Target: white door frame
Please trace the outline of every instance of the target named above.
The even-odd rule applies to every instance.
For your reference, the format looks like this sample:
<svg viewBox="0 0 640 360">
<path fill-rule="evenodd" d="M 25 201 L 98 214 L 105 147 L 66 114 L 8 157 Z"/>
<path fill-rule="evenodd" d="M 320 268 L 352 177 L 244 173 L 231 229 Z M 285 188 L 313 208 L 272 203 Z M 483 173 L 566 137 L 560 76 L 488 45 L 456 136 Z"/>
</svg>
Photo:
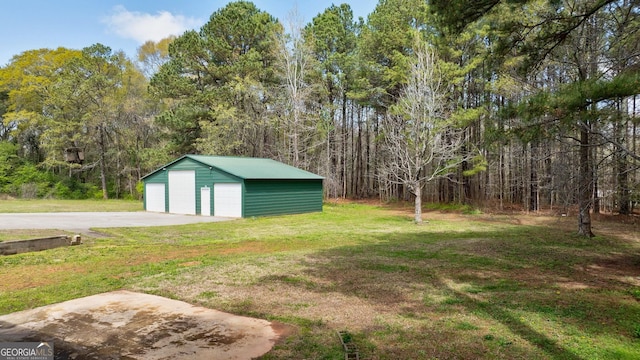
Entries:
<svg viewBox="0 0 640 360">
<path fill-rule="evenodd" d="M 201 207 L 201 215 L 204 216 L 211 216 L 211 188 L 205 185 L 205 186 L 200 188 L 201 193 L 201 201 L 200 203 Z"/>
</svg>

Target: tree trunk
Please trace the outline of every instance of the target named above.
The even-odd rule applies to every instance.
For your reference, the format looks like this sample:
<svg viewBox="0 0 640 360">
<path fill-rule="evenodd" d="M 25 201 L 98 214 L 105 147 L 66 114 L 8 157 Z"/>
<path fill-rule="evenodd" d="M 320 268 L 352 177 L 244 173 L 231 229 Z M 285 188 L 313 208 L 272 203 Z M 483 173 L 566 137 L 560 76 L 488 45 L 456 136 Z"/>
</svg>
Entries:
<svg viewBox="0 0 640 360">
<path fill-rule="evenodd" d="M 627 156 L 625 151 L 620 148 L 616 148 L 614 155 L 616 171 L 617 195 L 617 204 L 619 215 L 628 215 L 631 213 L 630 202 L 629 179 L 627 165 Z M 615 125 L 616 141 L 621 144 L 624 144 L 626 140 L 627 126 L 627 122 L 622 120 L 622 108 L 621 99 L 617 101 L 618 113 L 618 120 Z"/>
<path fill-rule="evenodd" d="M 632 104 L 632 111 L 631 111 L 633 119 L 632 120 L 632 129 L 631 144 L 631 148 L 634 153 L 638 154 L 637 139 L 637 126 L 638 122 L 636 118 L 638 111 L 636 105 L 636 96 L 634 94 Z M 630 201 L 630 213 L 634 213 L 634 207 L 637 203 L 637 196 L 634 201 Z M 631 181 L 636 184 L 636 176 L 637 172 L 634 172 Z"/>
<path fill-rule="evenodd" d="M 591 181 L 592 185 L 592 189 L 591 193 L 593 198 L 592 203 L 592 210 L 594 214 L 600 214 L 600 205 L 599 188 L 598 161 L 598 147 L 592 147 L 592 151 L 590 153 L 591 158 L 589 162 L 592 168 L 592 176 Z"/>
<path fill-rule="evenodd" d="M 470 204 L 472 199 L 471 180 L 471 176 L 465 176 L 464 173 L 469 170 L 470 170 L 470 166 L 468 160 L 464 160 L 461 165 L 460 177 L 461 179 L 462 185 L 461 204 Z M 467 152 L 466 146 L 463 146 L 461 150 L 463 154 Z"/>
<path fill-rule="evenodd" d="M 636 102 L 636 97 L 634 94 L 632 104 L 632 111 L 631 111 L 633 119 L 632 122 L 632 136 L 630 136 L 631 144 L 630 143 L 633 153 L 638 153 L 637 140 L 637 126 L 638 122 L 636 118 L 637 111 Z M 634 208 L 637 203 L 637 197 L 632 201 L 630 201 L 630 214 L 634 213 Z M 632 183 L 636 183 L 637 180 L 636 177 L 637 172 L 632 172 L 633 177 L 631 180 Z"/>
<path fill-rule="evenodd" d="M 538 183 L 538 145 L 536 141 L 533 141 L 530 146 L 530 167 L 529 198 L 529 211 L 539 211 L 539 206 L 538 201 L 539 197 L 538 190 L 539 192 Z"/>
<path fill-rule="evenodd" d="M 99 125 L 99 162 L 101 183 L 103 195 L 103 199 L 108 199 L 108 195 L 106 177 L 106 149 L 104 128 L 103 125 Z"/>
<path fill-rule="evenodd" d="M 358 131 L 355 146 L 355 164 L 354 171 L 356 176 L 355 179 L 355 184 L 354 195 L 358 198 L 362 198 L 363 188 L 362 180 L 363 178 L 363 167 L 364 169 L 362 154 L 362 108 L 358 106 L 357 111 L 357 123 Z"/>
<path fill-rule="evenodd" d="M 591 219 L 590 212 L 593 186 L 592 183 L 592 174 L 589 162 L 590 158 L 589 154 L 590 150 L 589 143 L 589 131 L 588 126 L 586 122 L 580 131 L 580 143 L 579 190 L 578 234 L 587 237 L 593 237 L 594 235 L 591 230 Z"/>
<path fill-rule="evenodd" d="M 341 128 L 342 135 L 340 139 L 341 143 L 341 152 L 340 156 L 341 160 L 341 174 L 340 174 L 342 189 L 342 197 L 345 198 L 347 197 L 347 139 L 348 133 L 347 110 L 347 98 L 346 93 L 344 93 L 342 99 L 341 117 L 342 123 L 342 130 Z"/>
<path fill-rule="evenodd" d="M 626 155 L 621 151 L 617 151 L 617 182 L 618 190 L 617 188 L 618 196 L 618 211 L 620 215 L 627 215 L 631 214 L 629 185 L 628 184 L 628 171 L 626 165 Z"/>
<path fill-rule="evenodd" d="M 415 196 L 415 208 L 414 221 L 417 225 L 423 222 L 422 217 L 422 193 L 421 184 L 419 183 L 414 184 L 415 190 L 414 188 Z"/>
</svg>

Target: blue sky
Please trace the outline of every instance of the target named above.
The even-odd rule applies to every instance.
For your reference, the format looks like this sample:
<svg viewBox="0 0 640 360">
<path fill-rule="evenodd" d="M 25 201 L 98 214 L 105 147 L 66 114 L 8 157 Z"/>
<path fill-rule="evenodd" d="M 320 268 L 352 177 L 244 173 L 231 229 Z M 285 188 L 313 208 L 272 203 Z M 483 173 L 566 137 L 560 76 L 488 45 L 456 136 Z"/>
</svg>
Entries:
<svg viewBox="0 0 640 360">
<path fill-rule="evenodd" d="M 159 40 L 171 34 L 179 35 L 189 29 L 199 29 L 213 13 L 231 1 L 225 0 L 54 0 L 0 0 L 0 66 L 6 65 L 14 55 L 31 49 L 65 47 L 73 49 L 80 49 L 96 43 L 101 43 L 115 50 L 123 50 L 130 58 L 135 58 L 136 50 L 146 40 Z M 284 21 L 288 14 L 295 8 L 306 23 L 329 6 L 345 2 L 351 5 L 355 18 L 365 17 L 374 10 L 377 0 L 254 0 L 253 3 L 260 9 Z"/>
</svg>

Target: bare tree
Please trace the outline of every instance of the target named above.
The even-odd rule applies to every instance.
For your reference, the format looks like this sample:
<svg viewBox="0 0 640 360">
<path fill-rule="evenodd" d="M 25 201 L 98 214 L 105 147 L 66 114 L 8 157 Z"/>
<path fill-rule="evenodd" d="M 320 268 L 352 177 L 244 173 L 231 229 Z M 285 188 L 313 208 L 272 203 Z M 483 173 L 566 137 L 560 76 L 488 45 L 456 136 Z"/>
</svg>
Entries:
<svg viewBox="0 0 640 360">
<path fill-rule="evenodd" d="M 415 52 L 411 63 L 408 81 L 402 92 L 398 101 L 391 109 L 391 113 L 383 122 L 383 139 L 387 157 L 381 166 L 380 174 L 386 181 L 402 185 L 415 195 L 415 223 L 422 223 L 422 189 L 426 183 L 453 173 L 465 159 L 461 154 L 463 142 L 462 132 L 447 115 L 446 106 L 446 92 L 443 75 L 439 68 L 436 55 L 429 45 L 421 41 L 416 41 Z"/>
<path fill-rule="evenodd" d="M 285 151 L 285 156 L 293 166 L 308 168 L 307 152 L 316 130 L 311 122 L 310 117 L 306 110 L 306 103 L 311 93 L 311 85 L 306 82 L 312 64 L 313 58 L 311 50 L 305 42 L 303 34 L 303 21 L 298 12 L 296 6 L 286 17 L 286 33 L 281 34 L 278 40 L 280 48 L 278 53 L 280 69 L 283 79 L 283 95 L 285 99 L 285 104 L 282 115 L 284 138 L 283 151 Z"/>
<path fill-rule="evenodd" d="M 157 42 L 150 40 L 146 42 L 137 49 L 137 59 L 139 63 L 142 71 L 148 79 L 155 75 L 163 64 L 169 61 L 169 46 L 177 37 L 171 34 L 170 36 Z"/>
</svg>

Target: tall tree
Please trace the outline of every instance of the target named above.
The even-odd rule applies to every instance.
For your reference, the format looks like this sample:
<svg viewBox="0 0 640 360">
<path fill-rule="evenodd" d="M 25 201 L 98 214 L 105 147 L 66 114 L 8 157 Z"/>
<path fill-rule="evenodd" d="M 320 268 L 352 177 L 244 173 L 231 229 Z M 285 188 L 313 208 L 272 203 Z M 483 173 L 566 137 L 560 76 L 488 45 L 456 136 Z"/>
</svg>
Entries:
<svg viewBox="0 0 640 360">
<path fill-rule="evenodd" d="M 349 170 L 347 156 L 347 142 L 350 129 L 348 125 L 348 111 L 350 103 L 349 93 L 355 89 L 357 72 L 357 63 L 356 44 L 359 25 L 354 22 L 352 8 L 347 4 L 331 5 L 321 13 L 314 17 L 311 23 L 307 25 L 304 32 L 305 40 L 310 47 L 319 66 L 314 68 L 315 73 L 311 75 L 323 84 L 322 88 L 313 87 L 317 106 L 322 117 L 322 126 L 326 134 L 325 155 L 324 167 L 322 171 L 325 178 L 325 188 L 328 195 L 334 197 L 347 195 L 347 171 Z"/>
<path fill-rule="evenodd" d="M 9 125 L 4 123 L 4 114 L 7 112 L 9 95 L 8 96 L 8 91 L 0 91 L 0 141 L 7 141 L 10 137 L 10 132 L 11 130 Z"/>
<path fill-rule="evenodd" d="M 438 67 L 438 61 L 432 49 L 425 42 L 417 41 L 414 47 L 414 57 L 411 61 L 408 82 L 403 88 L 397 105 L 393 107 L 394 115 L 387 118 L 383 128 L 384 143 L 389 155 L 382 169 L 381 174 L 392 181 L 406 186 L 415 196 L 415 208 L 414 219 L 416 223 L 422 223 L 422 189 L 425 183 L 453 173 L 463 160 L 459 152 L 462 146 L 462 134 L 449 117 L 447 113 L 447 95 L 442 72 Z"/>
<path fill-rule="evenodd" d="M 259 156 L 264 154 L 268 127 L 268 102 L 272 95 L 270 90 L 275 82 L 276 35 L 281 31 L 281 26 L 271 15 L 258 9 L 254 4 L 246 1 L 231 2 L 212 14 L 209 20 L 198 32 L 190 31 L 175 39 L 169 48 L 170 59 L 151 80 L 152 89 L 155 95 L 169 101 L 170 108 L 157 119 L 170 130 L 176 153 L 201 152 Z"/>
<path fill-rule="evenodd" d="M 13 57 L 8 65 L 0 69 L 0 91 L 5 94 L 6 112 L 3 116 L 3 125 L 7 136 L 12 138 L 19 145 L 20 155 L 36 163 L 42 161 L 46 155 L 41 143 L 41 135 L 46 127 L 45 120 L 49 113 L 46 102 L 52 91 L 56 75 L 60 72 L 73 60 L 81 56 L 81 51 L 59 48 L 55 50 L 45 49 L 29 50 Z"/>
<path fill-rule="evenodd" d="M 282 120 L 281 124 L 284 137 L 283 156 L 292 166 L 309 169 L 309 160 L 308 156 L 314 146 L 313 141 L 316 136 L 316 121 L 310 121 L 312 116 L 306 109 L 312 93 L 312 86 L 309 82 L 312 69 L 314 65 L 310 47 L 304 38 L 302 21 L 296 8 L 289 13 L 286 19 L 286 33 L 281 34 L 278 39 L 279 50 L 277 66 L 280 70 L 283 81 L 283 94 L 285 99 L 281 114 Z"/>
<path fill-rule="evenodd" d="M 43 135 L 45 139 L 44 144 L 50 149 L 46 160 L 51 167 L 67 163 L 62 155 L 70 149 L 83 149 L 95 162 L 81 165 L 81 170 L 89 170 L 96 166 L 99 170 L 100 186 L 103 198 L 108 199 L 109 155 L 114 150 L 112 145 L 119 130 L 123 109 L 127 105 L 126 96 L 130 84 L 127 78 L 128 61 L 122 52 L 113 53 L 110 48 L 99 44 L 82 49 L 82 56 L 71 61 L 55 78 L 52 90 L 47 99 L 47 107 L 51 113 L 49 125 Z"/>
<path fill-rule="evenodd" d="M 605 34 L 608 34 L 604 64 L 612 75 L 618 75 L 631 69 L 640 67 L 640 19 L 640 2 L 632 0 L 622 0 L 608 6 L 608 10 L 603 21 Z M 615 181 L 615 204 L 619 214 L 628 215 L 632 213 L 631 200 L 632 177 L 634 164 L 638 167 L 639 163 L 632 155 L 636 153 L 630 145 L 635 138 L 635 131 L 631 128 L 633 111 L 633 102 L 627 98 L 621 97 L 611 102 L 612 112 L 613 132 L 609 138 L 613 144 L 613 158 L 616 176 Z"/>
<path fill-rule="evenodd" d="M 359 41 L 359 51 L 366 61 L 365 68 L 367 73 L 369 100 L 373 106 L 385 108 L 394 103 L 398 97 L 409 73 L 408 60 L 412 50 L 414 30 L 421 30 L 426 27 L 427 9 L 425 0 L 380 0 L 373 13 L 369 15 L 367 23 L 363 28 Z"/>
<path fill-rule="evenodd" d="M 21 139 L 27 138 L 40 155 L 31 161 L 53 172 L 80 182 L 94 182 L 94 169 L 98 169 L 97 181 L 103 197 L 108 195 L 110 189 L 120 196 L 121 183 L 125 182 L 130 193 L 135 196 L 135 184 L 143 173 L 156 165 L 145 164 L 126 154 L 129 149 L 137 156 L 155 144 L 155 130 L 148 127 L 143 131 L 142 124 L 156 111 L 155 103 L 146 96 L 147 81 L 137 68 L 121 53 L 112 53 L 108 47 L 98 44 L 79 51 L 60 48 L 55 50 L 44 49 L 29 51 L 15 57 L 7 67 L 0 70 L 0 88 L 6 88 L 8 111 L 4 117 L 12 138 L 24 148 Z M 134 135 L 145 138 L 143 146 L 135 146 Z M 134 167 L 138 171 L 130 171 Z"/>
<path fill-rule="evenodd" d="M 396 103 L 408 78 L 410 58 L 413 51 L 414 32 L 422 30 L 426 27 L 426 3 L 422 0 L 384 0 L 379 2 L 375 9 L 368 17 L 366 23 L 361 26 L 357 43 L 358 71 L 352 90 L 348 95 L 364 108 L 357 112 L 355 118 L 357 122 L 353 127 L 357 136 L 353 149 L 355 161 L 359 170 L 363 167 L 360 160 L 364 158 L 361 151 L 363 142 L 375 144 L 376 128 L 391 116 L 390 107 Z M 388 182 L 376 173 L 368 175 L 377 179 L 376 185 L 382 189 L 385 198 L 402 198 L 410 196 L 408 191 L 401 185 Z M 374 164 L 374 169 L 380 168 L 379 164 L 383 162 L 382 153 L 367 159 Z M 370 135 L 363 139 L 361 129 L 373 129 L 374 135 Z M 359 184 L 357 176 L 352 183 L 357 188 Z M 362 116 L 372 123 L 363 122 Z"/>
<path fill-rule="evenodd" d="M 171 36 L 156 42 L 149 40 L 139 47 L 137 51 L 137 59 L 142 64 L 142 68 L 145 75 L 150 78 L 157 72 L 163 64 L 169 60 L 169 45 L 175 40 L 175 36 Z"/>
<path fill-rule="evenodd" d="M 158 164 L 167 163 L 172 159 L 162 141 L 160 129 L 155 125 L 153 119 L 161 110 L 161 102 L 152 99 L 148 91 L 148 78 L 130 61 L 126 61 L 123 73 L 123 90 L 117 104 L 119 108 L 117 114 L 110 157 L 116 162 L 112 166 L 114 182 L 113 191 L 117 197 L 125 196 L 138 197 L 142 196 L 136 187 L 137 182 L 149 171 L 157 168 Z"/>
<path fill-rule="evenodd" d="M 638 92 L 637 86 L 625 86 L 615 89 L 612 85 L 622 79 L 607 71 L 603 62 L 606 40 L 613 32 L 602 32 L 602 19 L 616 1 L 604 0 L 557 1 L 550 2 L 533 0 L 511 1 L 492 0 L 473 3 L 465 0 L 453 2 L 452 6 L 466 9 L 460 12 L 445 11 L 445 2 L 433 1 L 433 9 L 441 14 L 441 18 L 453 25 L 443 27 L 456 33 L 475 20 L 500 13 L 511 14 L 494 19 L 493 27 L 497 42 L 493 53 L 505 60 L 499 62 L 518 70 L 520 81 L 529 85 L 529 93 L 517 100 L 521 105 L 518 117 L 529 120 L 521 130 L 540 135 L 554 123 L 561 128 L 562 133 L 575 139 L 579 152 L 579 180 L 576 186 L 576 196 L 578 200 L 578 233 L 585 236 L 592 236 L 590 210 L 597 197 L 597 170 L 594 166 L 595 147 L 594 136 L 600 132 L 606 118 L 601 110 L 606 103 L 618 96 L 626 97 Z M 562 70 L 557 83 L 550 82 L 542 70 L 550 65 Z M 627 68 L 624 73 L 638 72 L 632 68 Z M 541 79 L 540 84 L 533 83 L 533 79 Z"/>
</svg>

